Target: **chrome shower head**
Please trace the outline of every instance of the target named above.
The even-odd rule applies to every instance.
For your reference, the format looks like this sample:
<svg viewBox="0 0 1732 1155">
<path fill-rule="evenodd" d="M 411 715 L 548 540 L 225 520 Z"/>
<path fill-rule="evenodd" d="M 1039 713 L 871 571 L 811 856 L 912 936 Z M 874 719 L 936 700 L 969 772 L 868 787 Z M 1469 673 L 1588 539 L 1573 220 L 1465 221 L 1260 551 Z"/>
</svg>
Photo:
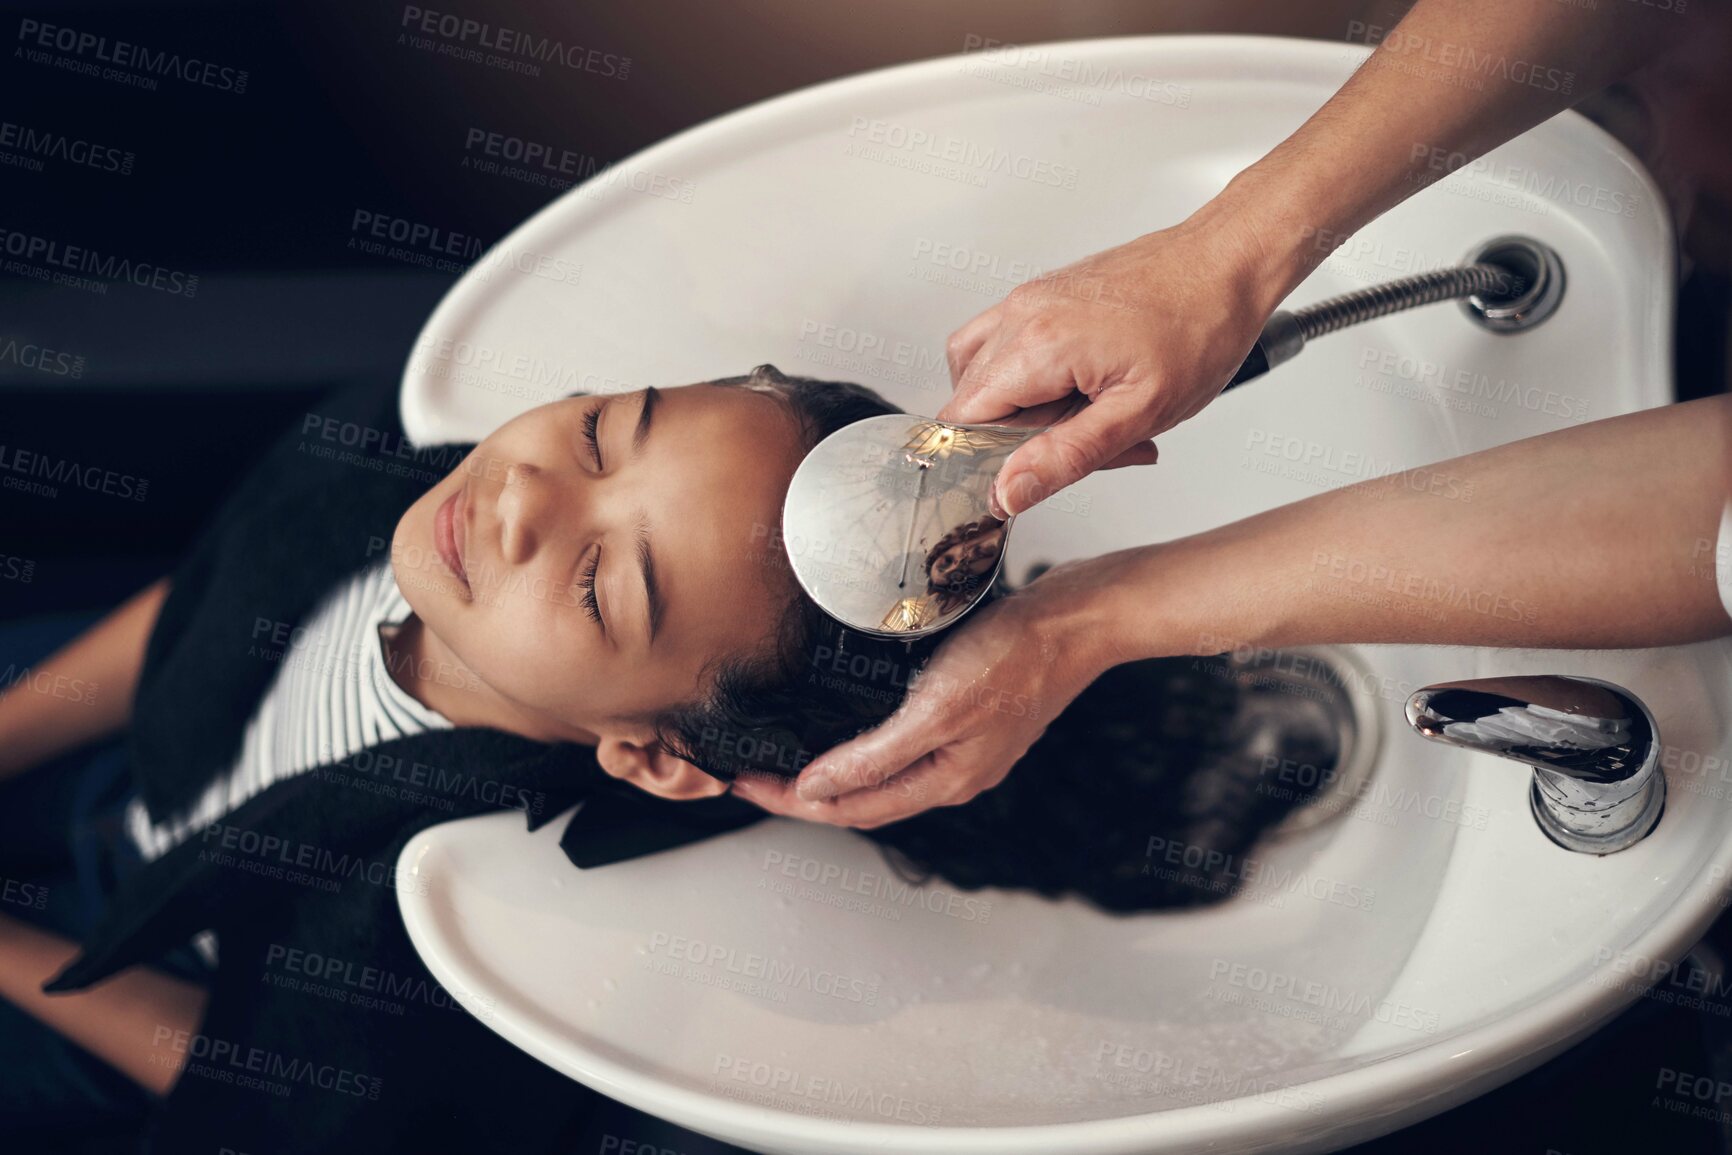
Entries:
<svg viewBox="0 0 1732 1155">
<path fill-rule="evenodd" d="M 822 610 L 845 625 L 873 636 L 908 639 L 930 635 L 956 622 L 980 602 L 1001 569 L 1010 522 L 991 516 L 987 500 L 998 471 L 1014 449 L 1044 428 L 953 424 L 911 414 L 887 414 L 855 422 L 833 433 L 811 450 L 792 477 L 784 507 L 782 541 L 800 585 Z"/>
</svg>

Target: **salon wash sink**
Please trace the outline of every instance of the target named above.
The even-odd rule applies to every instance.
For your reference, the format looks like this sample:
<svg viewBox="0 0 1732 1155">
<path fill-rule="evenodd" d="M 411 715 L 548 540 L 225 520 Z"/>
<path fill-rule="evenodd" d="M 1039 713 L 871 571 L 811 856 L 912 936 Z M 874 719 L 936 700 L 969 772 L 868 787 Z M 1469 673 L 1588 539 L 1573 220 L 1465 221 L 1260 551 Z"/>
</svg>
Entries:
<svg viewBox="0 0 1732 1155">
<path fill-rule="evenodd" d="M 1398 1128 L 1505 1082 L 1587 1034 L 1641 994 L 1643 976 L 1685 952 L 1725 905 L 1729 864 L 1728 648 L 1710 645 L 1618 654 L 1364 646 L 1360 685 L 1384 732 L 1374 774 L 1345 815 L 1259 849 L 1249 891 L 1206 912 L 1117 918 L 1020 895 L 901 888 L 870 844 L 845 832 L 778 821 L 660 856 L 581 873 L 558 850 L 559 822 L 527 836 L 517 813 L 433 827 L 409 845 L 402 861 L 428 884 L 398 891 L 410 933 L 433 972 L 498 1033 L 575 1079 L 650 1113 L 754 1150 L 781 1153 L 1324 1151 Z M 479 437 L 512 413 L 575 389 L 616 390 L 738 373 L 769 359 L 788 371 L 860 380 L 928 414 L 946 397 L 945 334 L 1032 273 L 1179 219 L 1322 104 L 1365 53 L 1336 43 L 1206 37 L 1111 40 L 935 60 L 844 80 L 749 108 L 658 145 L 555 201 L 480 260 L 431 317 L 406 367 L 404 416 L 418 441 Z M 1160 466 L 1098 476 L 1025 516 L 1014 536 L 1009 570 L 1198 530 L 1354 480 L 1669 400 L 1674 239 L 1657 188 L 1620 146 L 1573 113 L 1558 118 L 1416 196 L 1353 239 L 1293 295 L 1293 305 L 1445 263 L 1498 233 L 1528 234 L 1561 253 L 1570 285 L 1558 314 L 1529 334 L 1495 337 L 1441 304 L 1337 334 L 1163 438 Z M 1671 795 L 1656 833 L 1603 859 L 1559 849 L 1535 827 L 1522 766 L 1420 740 L 1400 716 L 1407 693 L 1433 681 L 1545 671 L 1609 679 L 1640 695 L 1658 720 Z M 1345 597 L 1381 597 L 1367 559 L 1323 559 Z M 1494 590 L 1472 592 L 1488 613 L 1547 614 L 1547 606 L 1511 606 Z M 1438 500 L 1473 499 L 1442 477 Z"/>
</svg>

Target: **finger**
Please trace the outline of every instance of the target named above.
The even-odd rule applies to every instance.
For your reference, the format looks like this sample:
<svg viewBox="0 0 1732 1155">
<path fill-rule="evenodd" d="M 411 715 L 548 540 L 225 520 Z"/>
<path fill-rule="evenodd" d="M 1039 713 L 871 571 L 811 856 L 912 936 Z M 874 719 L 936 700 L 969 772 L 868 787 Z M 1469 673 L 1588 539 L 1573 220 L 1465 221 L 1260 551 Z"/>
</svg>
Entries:
<svg viewBox="0 0 1732 1155">
<path fill-rule="evenodd" d="M 1074 391 L 1063 398 L 1022 408 L 999 423 L 1010 426 L 1043 428 L 1056 425 L 1088 405 L 1088 398 L 1084 395 Z"/>
<path fill-rule="evenodd" d="M 955 767 L 941 767 L 935 757 L 928 756 L 878 788 L 857 790 L 820 805 L 825 813 L 818 821 L 860 829 L 870 829 L 912 817 L 929 809 L 934 803 L 930 800 L 947 777 L 954 773 Z"/>
<path fill-rule="evenodd" d="M 995 419 L 962 416 L 970 410 L 970 398 L 981 392 L 985 385 L 1005 339 L 1005 334 L 1002 328 L 989 334 L 984 342 L 974 351 L 967 364 L 960 369 L 953 380 L 953 392 L 936 415 L 939 420 L 958 423 L 967 423 Z M 1014 405 L 998 413 L 1001 418 L 1016 410 Z"/>
<path fill-rule="evenodd" d="M 1099 468 L 1106 470 L 1143 465 L 1152 465 L 1158 463 L 1158 449 L 1154 439 L 1135 443 Z"/>
<path fill-rule="evenodd" d="M 924 776 L 915 784 L 904 784 L 905 775 L 898 776 L 883 787 L 862 789 L 834 799 L 819 801 L 803 801 L 794 794 L 791 780 L 755 775 L 736 779 L 732 792 L 772 814 L 805 822 L 866 829 L 911 816 L 927 808 L 931 789 Z M 923 771 L 931 765 L 932 759 L 924 759 L 917 767 Z"/>
<path fill-rule="evenodd" d="M 796 792 L 802 800 L 819 800 L 883 783 L 945 743 L 948 736 L 940 731 L 941 721 L 937 713 L 912 700 L 923 695 L 918 683 L 900 709 L 877 727 L 825 753 L 806 766 L 797 779 Z"/>
<path fill-rule="evenodd" d="M 994 306 L 979 314 L 952 333 L 948 339 L 946 347 L 947 361 L 953 388 L 959 383 L 967 367 L 999 324 L 999 306 Z"/>
<path fill-rule="evenodd" d="M 1015 759 L 1009 759 L 996 775 L 984 779 L 976 772 L 959 782 L 959 766 L 955 759 L 942 759 L 940 753 L 936 752 L 896 776 L 878 790 L 858 792 L 836 798 L 828 808 L 830 822 L 860 829 L 868 829 L 912 817 L 935 808 L 964 805 L 1001 781 Z"/>
<path fill-rule="evenodd" d="M 1001 469 L 994 488 L 994 503 L 1008 514 L 1018 514 L 1081 479 L 1145 438 L 1140 426 L 1141 415 L 1139 403 L 1128 390 L 1109 389 L 1097 394 L 1085 409 L 1020 446 Z"/>
<path fill-rule="evenodd" d="M 733 782 L 730 792 L 772 814 L 807 821 L 824 821 L 826 812 L 833 810 L 834 806 L 826 801 L 807 802 L 798 798 L 794 792 L 792 780 L 766 775 L 742 775 Z"/>
<path fill-rule="evenodd" d="M 1077 383 L 1062 348 L 1048 342 L 1034 348 L 1021 340 L 1014 343 L 991 345 L 972 361 L 949 401 L 940 412 L 938 419 L 963 424 L 975 424 L 999 422 L 1020 410 L 1066 399 L 1077 393 Z"/>
</svg>

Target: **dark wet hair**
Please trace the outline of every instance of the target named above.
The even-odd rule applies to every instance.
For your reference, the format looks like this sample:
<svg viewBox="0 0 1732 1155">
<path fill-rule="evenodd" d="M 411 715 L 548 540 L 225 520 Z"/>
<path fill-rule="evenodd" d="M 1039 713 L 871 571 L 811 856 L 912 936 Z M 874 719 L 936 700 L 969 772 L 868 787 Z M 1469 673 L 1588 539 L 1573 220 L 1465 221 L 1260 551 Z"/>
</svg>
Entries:
<svg viewBox="0 0 1732 1155">
<path fill-rule="evenodd" d="M 1282 752 L 1290 761 L 1317 767 L 1303 785 L 1265 774 L 1265 749 L 1250 740 L 1247 683 L 1220 659 L 1138 661 L 1109 670 L 1056 717 L 1000 786 L 959 807 L 940 807 L 862 834 L 883 845 L 895 868 L 913 882 L 939 877 L 960 888 L 1010 887 L 1051 895 L 1076 894 L 1106 909 L 1123 911 L 1204 904 L 1228 897 L 1247 874 L 1246 852 L 1265 829 L 1302 801 L 1333 771 L 1333 738 L 1320 729 Z M 895 711 L 942 635 L 910 642 L 872 637 L 844 627 L 799 591 L 789 571 L 790 603 L 766 652 L 730 657 L 706 672 L 707 697 L 663 713 L 654 721 L 662 745 L 723 781 L 751 772 L 791 778 L 820 753 L 880 723 Z M 787 376 L 764 364 L 748 375 L 714 382 L 758 389 L 784 399 L 800 423 L 807 447 L 858 419 L 900 411 L 873 391 L 856 384 Z M 1036 706 L 1011 694 L 979 705 L 1009 713 Z M 781 544 L 772 534 L 773 562 L 781 561 Z M 1009 592 L 1002 579 L 986 600 Z"/>
</svg>

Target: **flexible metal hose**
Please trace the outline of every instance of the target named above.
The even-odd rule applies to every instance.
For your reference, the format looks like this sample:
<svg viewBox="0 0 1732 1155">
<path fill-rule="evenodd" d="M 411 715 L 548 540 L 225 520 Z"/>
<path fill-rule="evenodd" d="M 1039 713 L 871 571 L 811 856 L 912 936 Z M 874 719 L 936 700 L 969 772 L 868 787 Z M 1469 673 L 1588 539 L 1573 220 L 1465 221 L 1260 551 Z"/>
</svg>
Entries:
<svg viewBox="0 0 1732 1155">
<path fill-rule="evenodd" d="M 1381 284 L 1326 300 L 1293 312 L 1293 318 L 1305 341 L 1365 321 L 1422 305 L 1473 295 L 1512 296 L 1521 289 L 1517 279 L 1508 269 L 1492 263 L 1483 262 L 1437 270 Z"/>
</svg>

